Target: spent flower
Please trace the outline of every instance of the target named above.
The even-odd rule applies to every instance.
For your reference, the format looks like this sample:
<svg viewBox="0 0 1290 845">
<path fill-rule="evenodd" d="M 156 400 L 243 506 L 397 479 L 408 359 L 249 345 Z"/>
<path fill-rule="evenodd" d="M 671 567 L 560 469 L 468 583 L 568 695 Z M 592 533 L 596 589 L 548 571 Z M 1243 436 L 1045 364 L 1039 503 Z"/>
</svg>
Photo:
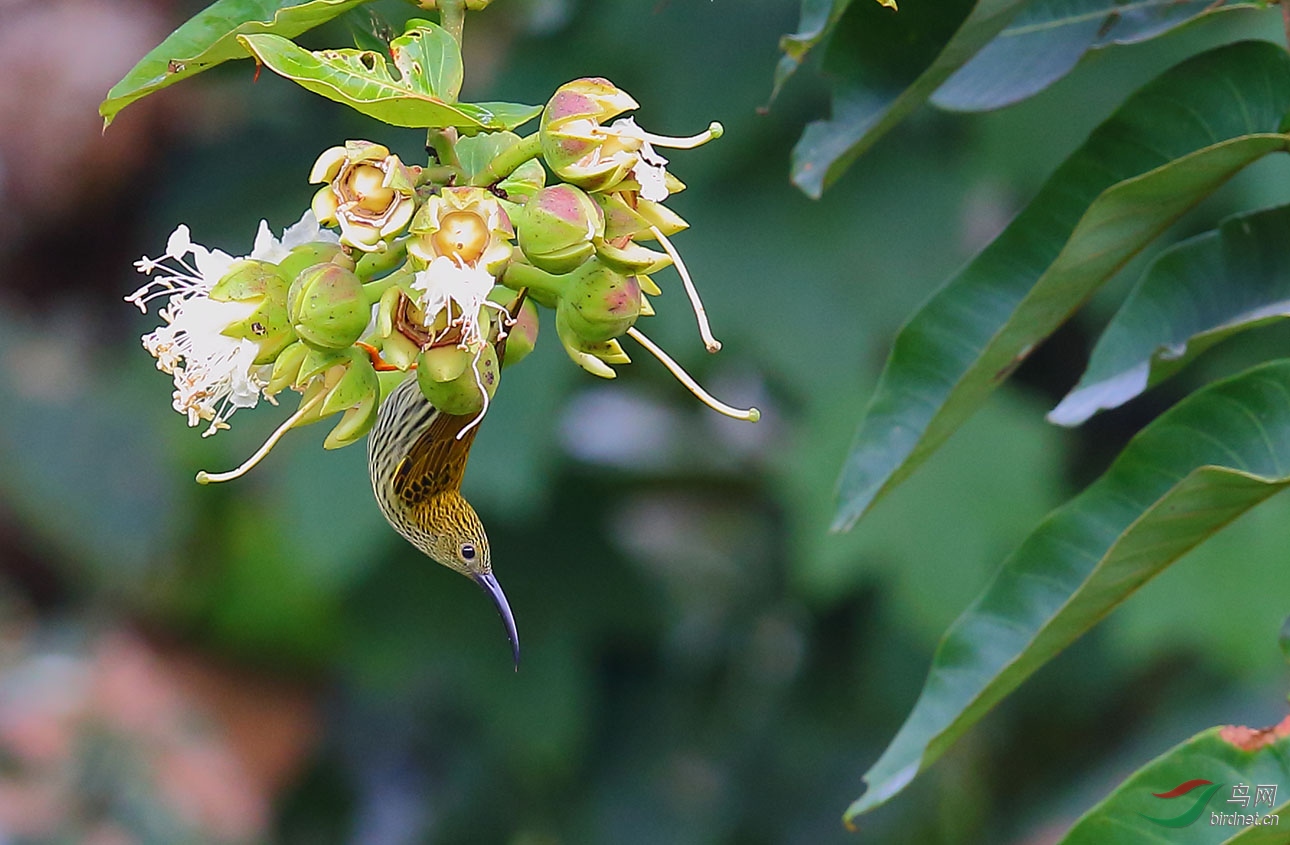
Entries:
<svg viewBox="0 0 1290 845">
<path fill-rule="evenodd" d="M 320 223 L 340 226 L 342 243 L 366 252 L 383 250 L 387 240 L 397 234 L 411 221 L 415 208 L 415 183 L 419 169 L 406 166 L 384 146 L 365 141 L 348 141 L 345 146 L 332 147 L 322 153 L 313 166 L 309 179 L 311 183 L 326 183 L 313 197 L 312 210 Z"/>
</svg>

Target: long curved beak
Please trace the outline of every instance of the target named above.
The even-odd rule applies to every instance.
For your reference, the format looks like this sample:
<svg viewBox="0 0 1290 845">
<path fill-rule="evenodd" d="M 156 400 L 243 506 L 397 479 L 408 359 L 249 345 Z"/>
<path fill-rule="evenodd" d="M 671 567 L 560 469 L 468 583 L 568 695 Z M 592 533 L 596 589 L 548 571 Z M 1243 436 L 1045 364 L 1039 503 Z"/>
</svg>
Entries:
<svg viewBox="0 0 1290 845">
<path fill-rule="evenodd" d="M 504 624 L 509 642 L 512 648 L 515 670 L 518 671 L 520 656 L 520 648 L 517 630 L 512 613 L 504 593 L 496 578 L 492 572 L 472 576 L 475 582 L 489 594 Z"/>
</svg>

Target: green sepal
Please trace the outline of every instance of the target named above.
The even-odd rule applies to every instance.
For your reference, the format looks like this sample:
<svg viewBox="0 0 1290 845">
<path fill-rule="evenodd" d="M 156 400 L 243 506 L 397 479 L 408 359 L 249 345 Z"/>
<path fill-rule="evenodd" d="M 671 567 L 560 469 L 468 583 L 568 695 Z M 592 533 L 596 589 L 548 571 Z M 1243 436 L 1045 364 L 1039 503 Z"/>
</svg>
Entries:
<svg viewBox="0 0 1290 845">
<path fill-rule="evenodd" d="M 341 258 L 344 254 L 344 248 L 338 243 L 321 241 L 303 244 L 293 248 L 286 257 L 277 265 L 280 272 L 290 285 L 304 269 L 321 263 L 330 262 L 344 265 L 346 259 Z M 350 269 L 354 269 L 351 262 Z"/>
<path fill-rule="evenodd" d="M 352 349 L 343 354 L 348 360 L 345 365 L 345 372 L 335 384 L 329 388 L 328 393 L 321 406 L 321 416 L 327 416 L 359 406 L 364 401 L 374 401 L 379 397 L 380 385 L 370 359 L 358 349 Z"/>
<path fill-rule="evenodd" d="M 220 333 L 231 338 L 248 340 L 257 345 L 256 365 L 272 363 L 284 349 L 296 339 L 287 316 L 286 307 L 288 283 L 276 265 L 253 259 L 243 259 L 234 263 L 230 269 L 212 288 L 210 298 L 216 301 L 248 303 L 258 301 L 258 305 L 250 315 L 225 327 Z"/>
<path fill-rule="evenodd" d="M 324 440 L 323 447 L 330 450 L 350 445 L 363 437 L 374 425 L 378 417 L 379 401 L 379 389 L 378 392 L 362 400 L 359 405 L 344 412 L 339 421 Z"/>
<path fill-rule="evenodd" d="M 295 341 L 283 349 L 275 360 L 269 381 L 264 390 L 265 396 L 273 396 L 285 389 L 299 384 L 298 377 L 305 360 L 311 354 L 311 348 L 302 342 Z"/>
<path fill-rule="evenodd" d="M 639 199 L 635 211 L 648 224 L 658 229 L 663 235 L 668 237 L 690 227 L 688 222 L 662 203 L 643 199 Z M 643 240 L 653 239 L 653 233 L 649 233 L 649 237 L 642 237 Z"/>
<path fill-rule="evenodd" d="M 408 236 L 404 236 L 387 243 L 386 249 L 364 253 L 355 266 L 355 274 L 366 283 L 374 279 L 379 279 L 386 276 L 404 264 L 407 257 Z"/>
<path fill-rule="evenodd" d="M 605 221 L 603 237 L 607 240 L 616 241 L 625 237 L 635 239 L 649 234 L 651 222 L 635 208 L 631 207 L 619 193 L 594 193 L 590 195 L 601 208 Z"/>
<path fill-rule="evenodd" d="M 209 298 L 216 301 L 233 302 L 246 302 L 262 298 L 270 298 L 280 300 L 284 305 L 289 285 L 289 278 L 284 276 L 279 267 L 267 262 L 253 259 L 241 259 L 233 263 L 225 274 L 210 290 Z"/>
<path fill-rule="evenodd" d="M 299 387 L 308 384 L 316 377 L 322 374 L 336 364 L 345 362 L 347 356 L 344 351 L 319 348 L 302 343 L 305 348 L 306 352 L 296 376 L 295 385 Z"/>
<path fill-rule="evenodd" d="M 582 368 L 594 375 L 608 379 L 616 378 L 616 373 L 606 362 L 607 356 L 620 359 L 626 357 L 616 339 L 601 343 L 589 343 L 582 339 L 568 324 L 568 313 L 566 309 L 559 309 L 556 314 L 556 331 L 562 345 L 569 357 Z"/>
<path fill-rule="evenodd" d="M 546 170 L 538 160 L 530 159 L 519 166 L 508 177 L 497 184 L 496 188 L 507 197 L 503 202 L 509 213 L 513 208 L 517 208 L 545 186 Z"/>
<path fill-rule="evenodd" d="M 594 243 L 596 254 L 603 263 L 617 272 L 628 275 L 643 274 L 652 274 L 672 264 L 672 259 L 665 253 L 653 251 L 633 241 L 628 241 L 624 247 L 616 247 L 602 239 L 597 239 Z"/>
<path fill-rule="evenodd" d="M 418 378 L 428 378 L 436 382 L 449 382 L 459 378 L 473 360 L 474 355 L 471 351 L 453 345 L 436 347 L 422 351 L 417 360 Z"/>
</svg>

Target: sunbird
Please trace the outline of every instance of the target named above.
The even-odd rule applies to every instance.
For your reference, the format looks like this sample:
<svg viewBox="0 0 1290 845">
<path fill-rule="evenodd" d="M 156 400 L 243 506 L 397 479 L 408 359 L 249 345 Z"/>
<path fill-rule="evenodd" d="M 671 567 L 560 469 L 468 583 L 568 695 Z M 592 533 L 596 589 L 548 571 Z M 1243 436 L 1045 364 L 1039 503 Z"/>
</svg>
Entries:
<svg viewBox="0 0 1290 845">
<path fill-rule="evenodd" d="M 469 453 L 479 427 L 470 425 L 477 415 L 454 415 L 443 412 L 424 397 L 414 373 L 404 380 L 380 406 L 377 420 L 368 438 L 368 468 L 374 494 L 383 515 L 397 532 L 434 561 L 470 578 L 490 595 L 504 624 L 518 671 L 520 651 L 516 626 L 508 601 L 492 570 L 489 542 L 480 517 L 460 492 Z M 500 359 L 503 342 L 497 342 Z"/>
</svg>

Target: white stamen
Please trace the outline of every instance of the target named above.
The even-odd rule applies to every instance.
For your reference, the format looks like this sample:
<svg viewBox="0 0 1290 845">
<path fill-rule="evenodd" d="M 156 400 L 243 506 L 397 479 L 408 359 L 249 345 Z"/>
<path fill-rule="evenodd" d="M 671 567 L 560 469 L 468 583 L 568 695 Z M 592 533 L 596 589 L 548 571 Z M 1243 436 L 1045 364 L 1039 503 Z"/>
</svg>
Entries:
<svg viewBox="0 0 1290 845">
<path fill-rule="evenodd" d="M 261 447 L 241 465 L 233 470 L 221 473 L 209 473 L 205 471 L 199 471 L 196 476 L 197 483 L 204 484 L 223 482 L 240 477 L 253 468 L 263 459 L 289 429 L 321 402 L 327 394 L 327 390 L 320 390 L 316 396 L 304 404 L 275 430 Z"/>
<path fill-rule="evenodd" d="M 701 336 L 708 352 L 715 353 L 721 349 L 722 345 L 712 334 L 705 309 L 700 299 L 691 277 L 679 253 L 671 243 L 656 226 L 651 226 L 650 231 L 654 235 L 671 259 L 681 278 L 697 319 Z"/>
<path fill-rule="evenodd" d="M 693 378 L 660 348 L 634 327 L 629 327 L 627 333 L 653 355 L 694 395 L 711 408 L 731 418 L 752 422 L 757 422 L 760 418 L 760 411 L 754 407 L 744 410 L 737 409 L 716 399 L 699 385 Z"/>
</svg>

